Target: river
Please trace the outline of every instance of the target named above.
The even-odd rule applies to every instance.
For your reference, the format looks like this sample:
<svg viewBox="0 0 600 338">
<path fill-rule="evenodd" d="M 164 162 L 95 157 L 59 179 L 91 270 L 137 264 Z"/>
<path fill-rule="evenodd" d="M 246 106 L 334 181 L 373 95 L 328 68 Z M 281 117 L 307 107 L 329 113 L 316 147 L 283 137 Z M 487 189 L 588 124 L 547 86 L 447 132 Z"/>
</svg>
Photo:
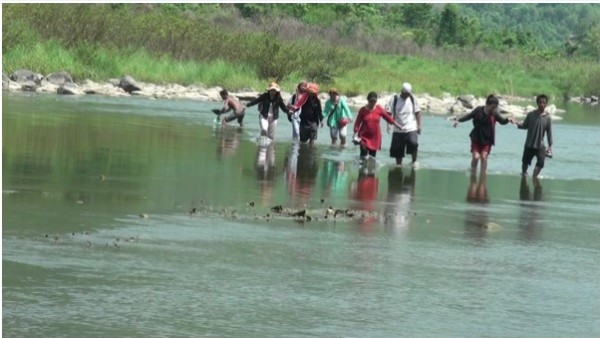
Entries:
<svg viewBox="0 0 600 338">
<path fill-rule="evenodd" d="M 447 336 L 458 337 L 600 337 L 600 131 L 600 108 L 569 104 L 563 120 L 554 122 L 554 158 L 548 159 L 539 184 L 519 178 L 520 161 L 525 132 L 511 125 L 497 127 L 497 142 L 491 154 L 487 179 L 472 181 L 468 174 L 470 122 L 453 129 L 445 118 L 429 114 L 423 116 L 424 129 L 420 138 L 419 169 L 395 168 L 387 154 L 390 138 L 386 133 L 372 174 L 360 173 L 355 146 L 330 148 L 327 128 L 321 129 L 315 149 L 291 143 L 291 125 L 284 119 L 280 120 L 274 144 L 264 147 L 257 143 L 258 125 L 256 108 L 250 108 L 242 131 L 232 124 L 223 130 L 215 126 L 211 110 L 220 104 L 185 100 L 152 100 L 145 98 L 76 97 L 25 93 L 2 93 L 2 332 L 5 337 L 196 337 L 200 336 L 257 337 L 306 336 L 349 337 Z M 277 204 L 295 210 L 306 209 L 312 221 L 280 216 L 270 209 Z M 325 217 L 327 207 L 361 213 L 355 217 Z"/>
</svg>

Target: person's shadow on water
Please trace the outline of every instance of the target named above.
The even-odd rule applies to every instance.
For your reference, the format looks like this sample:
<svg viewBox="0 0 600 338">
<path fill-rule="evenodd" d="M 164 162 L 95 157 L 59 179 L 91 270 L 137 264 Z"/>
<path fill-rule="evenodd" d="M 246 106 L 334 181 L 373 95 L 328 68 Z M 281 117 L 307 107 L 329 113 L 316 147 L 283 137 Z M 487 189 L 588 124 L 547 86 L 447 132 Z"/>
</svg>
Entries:
<svg viewBox="0 0 600 338">
<path fill-rule="evenodd" d="M 540 203 L 543 199 L 543 191 L 541 183 L 537 178 L 532 178 L 533 188 L 533 196 L 527 181 L 527 177 L 522 177 L 521 180 L 519 189 L 520 205 L 519 230 L 519 238 L 524 241 L 529 242 L 539 239 L 542 229 L 541 225 L 542 203 Z"/>
<path fill-rule="evenodd" d="M 407 230 L 411 223 L 415 213 L 412 209 L 412 204 L 414 200 L 415 185 L 416 179 L 416 171 L 412 167 L 408 176 L 404 174 L 403 168 L 399 167 L 393 167 L 388 172 L 388 192 L 386 202 L 384 225 L 387 231 L 391 233 L 402 232 Z"/>
</svg>

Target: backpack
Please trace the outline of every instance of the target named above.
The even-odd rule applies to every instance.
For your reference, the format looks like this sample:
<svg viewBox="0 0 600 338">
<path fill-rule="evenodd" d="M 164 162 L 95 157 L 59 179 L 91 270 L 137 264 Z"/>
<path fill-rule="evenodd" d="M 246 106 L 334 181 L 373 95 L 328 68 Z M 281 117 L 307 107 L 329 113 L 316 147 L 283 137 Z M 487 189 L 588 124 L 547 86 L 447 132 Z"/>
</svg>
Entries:
<svg viewBox="0 0 600 338">
<path fill-rule="evenodd" d="M 394 98 L 392 108 L 392 115 L 395 119 L 396 111 L 396 106 L 398 98 L 398 95 L 394 95 Z M 416 109 L 415 100 L 412 94 L 413 93 L 409 93 L 409 96 L 413 105 L 413 113 L 416 113 Z"/>
</svg>

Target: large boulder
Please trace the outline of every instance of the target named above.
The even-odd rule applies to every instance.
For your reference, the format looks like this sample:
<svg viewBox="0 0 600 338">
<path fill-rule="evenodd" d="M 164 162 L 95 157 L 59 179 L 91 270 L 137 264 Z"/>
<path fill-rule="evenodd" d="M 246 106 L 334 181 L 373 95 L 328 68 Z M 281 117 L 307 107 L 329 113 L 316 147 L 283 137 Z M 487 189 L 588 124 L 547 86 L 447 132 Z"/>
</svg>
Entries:
<svg viewBox="0 0 600 338">
<path fill-rule="evenodd" d="M 42 92 L 47 92 L 56 93 L 59 86 L 60 85 L 56 85 L 47 81 L 42 81 L 41 85 L 38 89 L 37 91 Z"/>
<path fill-rule="evenodd" d="M 36 85 L 40 85 L 41 81 L 43 80 L 43 76 L 41 74 L 37 74 L 29 70 L 17 70 L 10 75 L 10 79 L 18 83 L 24 83 L 30 81 L 34 82 Z"/>
<path fill-rule="evenodd" d="M 123 89 L 124 91 L 128 93 L 132 93 L 133 91 L 137 91 L 141 90 L 137 83 L 131 76 L 127 75 L 120 79 L 119 84 L 118 82 L 118 87 Z"/>
<path fill-rule="evenodd" d="M 80 87 L 76 84 L 72 82 L 68 82 L 63 84 L 57 89 L 57 94 L 68 95 L 79 95 L 83 94 L 83 92 Z"/>
<path fill-rule="evenodd" d="M 435 114 L 445 114 L 449 112 L 449 108 L 447 103 L 437 98 L 427 96 L 426 99 L 426 104 L 421 105 L 421 109 L 425 108 L 425 111 Z"/>
<path fill-rule="evenodd" d="M 122 97 L 129 96 L 129 94 L 125 93 L 121 88 L 117 87 L 119 80 L 117 79 L 110 79 L 108 83 L 97 83 L 87 79 L 82 82 L 81 87 L 82 91 L 86 94 L 93 94 L 104 95 L 114 97 Z"/>
<path fill-rule="evenodd" d="M 458 100 L 448 108 L 448 112 L 451 114 L 456 115 L 462 115 L 469 112 L 471 110 L 467 108 L 466 108 L 460 100 Z"/>
<path fill-rule="evenodd" d="M 475 106 L 475 102 L 474 104 L 475 98 L 475 96 L 470 94 L 463 94 L 465 95 L 460 95 L 457 99 L 459 103 L 461 103 L 463 107 L 469 109 L 473 109 Z"/>
<path fill-rule="evenodd" d="M 20 84 L 22 92 L 23 91 L 34 92 L 37 90 L 38 86 L 34 81 L 25 81 L 23 82 L 17 82 Z"/>
<path fill-rule="evenodd" d="M 60 86 L 61 85 L 68 82 L 73 82 L 73 80 L 70 74 L 65 71 L 58 71 L 60 72 L 50 74 L 46 76 L 46 79 L 49 83 Z"/>
</svg>

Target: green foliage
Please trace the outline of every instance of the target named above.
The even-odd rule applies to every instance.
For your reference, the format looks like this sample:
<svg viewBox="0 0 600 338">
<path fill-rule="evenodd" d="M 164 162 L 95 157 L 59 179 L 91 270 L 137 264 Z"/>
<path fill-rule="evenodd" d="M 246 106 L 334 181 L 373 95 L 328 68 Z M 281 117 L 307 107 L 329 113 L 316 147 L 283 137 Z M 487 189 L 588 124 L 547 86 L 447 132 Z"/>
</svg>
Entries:
<svg viewBox="0 0 600 338">
<path fill-rule="evenodd" d="M 434 18 L 433 9 L 433 5 L 426 3 L 418 3 L 412 4 L 408 3 L 402 6 L 396 6 L 401 9 L 401 15 L 403 24 L 407 27 L 414 28 L 418 28 L 425 29 L 429 27 Z"/>
<path fill-rule="evenodd" d="M 593 57 L 600 62 L 600 23 L 596 23 L 596 25 L 591 28 L 587 33 L 585 39 L 585 45 L 588 51 L 588 55 Z"/>
<path fill-rule="evenodd" d="M 459 11 L 457 5 L 453 4 L 449 4 L 445 6 L 440 19 L 439 26 L 437 34 L 435 41 L 437 46 L 447 45 L 458 44 L 460 36 L 460 20 Z"/>
<path fill-rule="evenodd" d="M 600 96 L 600 69 L 596 69 L 596 70 L 587 74 L 587 80 L 584 86 L 583 87 L 585 88 L 582 93 L 583 94 L 587 96 L 593 96 L 591 95 Z"/>
<path fill-rule="evenodd" d="M 561 49 L 566 37 L 572 34 L 579 35 L 591 24 L 600 21 L 600 6 L 596 4 L 573 4 L 569 3 L 561 4 L 523 4 L 462 4 L 461 8 L 466 16 L 476 16 L 485 24 L 483 28 L 486 32 L 500 31 L 505 28 L 511 28 L 515 31 L 530 32 L 541 48 Z"/>
<path fill-rule="evenodd" d="M 489 29 L 497 22 L 512 22 L 507 15 L 536 20 L 545 30 L 557 24 L 547 18 L 565 14 L 561 5 L 520 5 L 450 4 L 443 7 L 429 4 L 328 4 L 306 3 L 281 4 L 7 4 L 3 5 L 3 67 L 6 73 L 22 67 L 43 73 L 66 69 L 77 79 L 99 80 L 131 74 L 141 81 L 191 83 L 202 82 L 208 85 L 224 85 L 230 88 L 263 88 L 266 81 L 275 80 L 292 87 L 302 78 L 336 86 L 350 94 L 371 91 L 397 91 L 398 84 L 406 79 L 422 90 L 439 95 L 442 91 L 463 92 L 485 95 L 491 92 L 529 95 L 541 91 L 563 96 L 586 92 L 595 85 L 586 74 L 596 74 L 600 57 L 600 28 L 598 7 L 582 6 L 590 11 L 574 10 L 586 19 L 576 25 L 577 33 L 558 48 L 549 48 L 540 44 L 538 30 L 531 29 L 530 21 Z M 571 59 L 564 58 L 566 42 L 572 43 Z M 392 55 L 368 55 L 365 51 Z M 440 47 L 432 49 L 432 42 Z M 570 16 L 567 22 L 575 24 Z"/>
<path fill-rule="evenodd" d="M 354 57 L 350 51 L 338 46 L 332 46 L 312 40 L 284 41 L 268 32 L 252 34 L 216 27 L 211 22 L 203 21 L 206 17 L 180 14 L 196 11 L 203 14 L 210 11 L 211 7 L 188 4 L 161 4 L 157 10 L 140 5 L 121 6 L 80 4 L 34 4 L 28 5 L 7 5 L 4 12 L 5 34 L 3 38 L 7 46 L 22 45 L 39 40 L 34 33 L 39 34 L 41 39 L 48 40 L 53 39 L 66 48 L 73 49 L 83 65 L 93 65 L 107 73 L 117 76 L 118 66 L 99 51 L 108 50 L 143 50 L 161 57 L 166 56 L 183 62 L 192 60 L 209 62 L 219 59 L 232 63 L 240 63 L 256 69 L 258 78 L 280 81 L 294 71 L 301 71 L 306 78 L 330 77 L 340 75 L 344 70 L 360 65 L 360 60 Z M 270 7 L 249 4 L 237 6 L 250 14 Z M 16 25 L 11 24 L 14 18 L 20 18 Z M 61 20 L 46 20 L 60 16 Z M 87 75 L 93 77 L 94 73 L 90 71 Z"/>
</svg>

